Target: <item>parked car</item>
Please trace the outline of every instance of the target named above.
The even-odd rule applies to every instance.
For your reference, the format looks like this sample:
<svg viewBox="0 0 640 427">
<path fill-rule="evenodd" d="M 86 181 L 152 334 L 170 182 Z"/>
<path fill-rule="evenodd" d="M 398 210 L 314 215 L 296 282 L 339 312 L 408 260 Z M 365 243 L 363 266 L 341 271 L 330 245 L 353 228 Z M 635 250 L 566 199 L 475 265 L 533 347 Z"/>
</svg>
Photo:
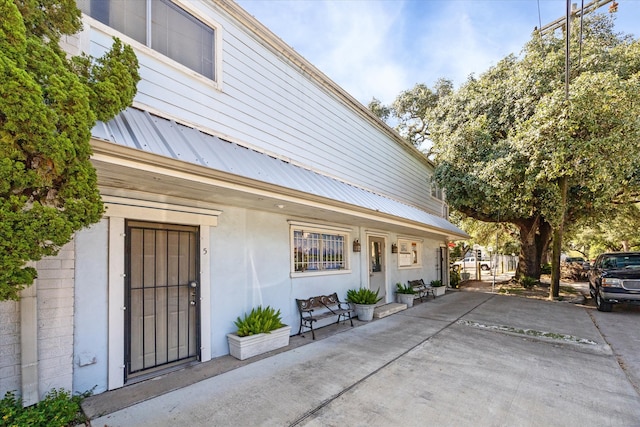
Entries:
<svg viewBox="0 0 640 427">
<path fill-rule="evenodd" d="M 588 274 L 590 294 L 595 299 L 597 310 L 607 312 L 612 310 L 613 304 L 625 302 L 640 303 L 640 252 L 612 252 L 602 254 L 597 257 Z"/>
<path fill-rule="evenodd" d="M 468 269 L 466 268 L 475 269 L 476 267 L 476 257 L 466 257 L 462 260 L 460 260 L 453 263 L 452 267 L 455 271 L 459 271 L 461 269 Z M 480 266 L 481 270 L 487 271 L 491 269 L 491 264 L 490 260 L 480 260 Z"/>
</svg>

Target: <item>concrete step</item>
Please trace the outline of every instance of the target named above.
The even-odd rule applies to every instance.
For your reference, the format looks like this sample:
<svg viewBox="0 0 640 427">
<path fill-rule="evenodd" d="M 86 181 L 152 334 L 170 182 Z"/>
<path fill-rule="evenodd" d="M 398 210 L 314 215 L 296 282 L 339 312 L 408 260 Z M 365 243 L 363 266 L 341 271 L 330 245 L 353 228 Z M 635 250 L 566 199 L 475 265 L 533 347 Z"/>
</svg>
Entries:
<svg viewBox="0 0 640 427">
<path fill-rule="evenodd" d="M 379 319 L 404 310 L 407 309 L 407 305 L 399 303 L 389 303 L 377 307 L 374 309 L 374 313 L 373 317 Z"/>
</svg>

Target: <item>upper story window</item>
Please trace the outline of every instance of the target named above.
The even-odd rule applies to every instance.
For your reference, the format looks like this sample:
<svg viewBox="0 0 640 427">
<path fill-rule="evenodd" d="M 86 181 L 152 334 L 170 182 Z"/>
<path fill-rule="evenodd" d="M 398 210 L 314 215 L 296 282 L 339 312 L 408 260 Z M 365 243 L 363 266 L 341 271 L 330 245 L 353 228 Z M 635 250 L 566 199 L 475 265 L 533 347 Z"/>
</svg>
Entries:
<svg viewBox="0 0 640 427">
<path fill-rule="evenodd" d="M 292 273 L 318 273 L 343 272 L 348 269 L 348 247 L 349 235 L 347 231 L 320 228 L 312 225 L 292 224 L 291 228 L 292 266 Z"/>
<path fill-rule="evenodd" d="M 212 80 L 216 80 L 215 59 L 215 29 L 195 17 L 169 0 L 76 0 L 81 11 L 95 19 L 137 41 Z"/>
<path fill-rule="evenodd" d="M 442 190 L 437 184 L 434 177 L 430 175 L 428 179 L 429 187 L 430 185 L 431 196 L 439 200 L 443 200 L 443 195 Z"/>
</svg>

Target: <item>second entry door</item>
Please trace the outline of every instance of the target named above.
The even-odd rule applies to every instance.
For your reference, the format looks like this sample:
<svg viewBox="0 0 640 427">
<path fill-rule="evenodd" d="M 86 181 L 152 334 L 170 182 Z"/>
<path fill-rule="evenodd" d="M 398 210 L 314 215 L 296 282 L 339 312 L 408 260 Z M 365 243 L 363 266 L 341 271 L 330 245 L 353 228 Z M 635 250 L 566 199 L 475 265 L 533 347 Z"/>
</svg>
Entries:
<svg viewBox="0 0 640 427">
<path fill-rule="evenodd" d="M 378 304 L 384 304 L 386 301 L 386 274 L 385 251 L 385 242 L 384 238 L 372 236 L 368 236 L 369 258 L 369 288 L 374 292 L 378 289 L 378 295 L 382 298 Z"/>
</svg>

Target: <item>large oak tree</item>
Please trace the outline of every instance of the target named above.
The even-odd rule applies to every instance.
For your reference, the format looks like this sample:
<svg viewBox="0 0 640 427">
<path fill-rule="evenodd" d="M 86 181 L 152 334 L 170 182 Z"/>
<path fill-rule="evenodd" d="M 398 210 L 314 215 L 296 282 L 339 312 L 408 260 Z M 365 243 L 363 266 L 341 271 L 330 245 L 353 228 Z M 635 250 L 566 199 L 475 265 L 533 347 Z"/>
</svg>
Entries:
<svg viewBox="0 0 640 427">
<path fill-rule="evenodd" d="M 423 84 L 401 94 L 393 105 L 401 105 L 404 100 L 417 111 L 426 106 L 418 118 L 392 112 L 399 120 L 399 130 L 411 140 L 416 129 L 416 143 L 428 132 L 436 165 L 436 180 L 445 188 L 449 205 L 468 216 L 487 222 L 508 222 L 518 227 L 521 247 L 518 276 L 540 277 L 540 259 L 549 246 L 552 231 L 586 217 L 605 217 L 615 204 L 632 200 L 639 191 L 640 174 L 640 41 L 614 32 L 613 17 L 595 15 L 585 20 L 581 39 L 576 25 L 571 38 L 570 98 L 566 101 L 565 84 L 565 43 L 563 34 L 540 35 L 535 31 L 520 56 L 510 55 L 478 77 L 471 76 L 458 90 L 441 90 L 450 87 L 441 81 L 434 90 L 423 96 L 415 96 L 425 92 Z"/>
</svg>

